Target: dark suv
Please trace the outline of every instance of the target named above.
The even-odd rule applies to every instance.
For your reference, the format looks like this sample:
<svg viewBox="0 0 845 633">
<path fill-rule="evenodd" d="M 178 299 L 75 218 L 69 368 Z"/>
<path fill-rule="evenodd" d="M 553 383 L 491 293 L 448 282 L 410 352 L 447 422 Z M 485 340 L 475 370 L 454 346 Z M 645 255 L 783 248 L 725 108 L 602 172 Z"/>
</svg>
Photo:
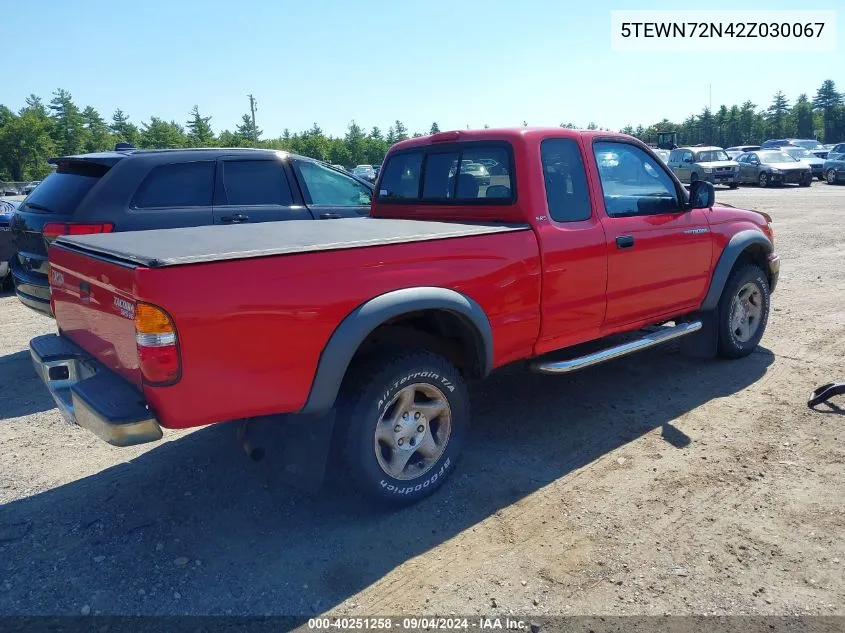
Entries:
<svg viewBox="0 0 845 633">
<path fill-rule="evenodd" d="M 236 149 L 124 150 L 118 145 L 116 151 L 65 157 L 50 160 L 58 167 L 21 204 L 11 226 L 17 250 L 11 266 L 17 296 L 28 307 L 50 314 L 50 293 L 47 272 L 47 247 L 59 235 L 303 219 L 328 219 L 368 215 L 373 186 L 315 160 L 274 150 Z"/>
</svg>

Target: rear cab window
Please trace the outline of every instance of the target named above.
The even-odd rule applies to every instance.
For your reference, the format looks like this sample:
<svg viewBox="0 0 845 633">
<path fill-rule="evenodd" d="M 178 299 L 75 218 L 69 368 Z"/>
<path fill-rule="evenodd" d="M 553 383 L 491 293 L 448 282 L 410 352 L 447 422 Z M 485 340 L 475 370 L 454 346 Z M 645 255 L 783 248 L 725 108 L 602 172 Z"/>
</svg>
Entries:
<svg viewBox="0 0 845 633">
<path fill-rule="evenodd" d="M 543 168 L 547 202 L 550 217 L 557 222 L 573 222 L 590 219 L 592 212 L 589 191 L 585 169 L 577 141 L 569 138 L 544 139 L 541 144 L 541 159 Z"/>
<path fill-rule="evenodd" d="M 141 184 L 134 197 L 131 207 L 138 209 L 203 207 L 212 205 L 215 173 L 215 161 L 197 161 L 195 162 L 173 163 L 155 166 Z"/>
<path fill-rule="evenodd" d="M 515 180 L 513 176 L 513 158 L 511 146 L 507 142 L 474 141 L 470 142 L 438 144 L 396 152 L 388 157 L 382 171 L 377 198 L 379 202 L 448 205 L 483 204 L 513 204 L 516 198 Z"/>
</svg>

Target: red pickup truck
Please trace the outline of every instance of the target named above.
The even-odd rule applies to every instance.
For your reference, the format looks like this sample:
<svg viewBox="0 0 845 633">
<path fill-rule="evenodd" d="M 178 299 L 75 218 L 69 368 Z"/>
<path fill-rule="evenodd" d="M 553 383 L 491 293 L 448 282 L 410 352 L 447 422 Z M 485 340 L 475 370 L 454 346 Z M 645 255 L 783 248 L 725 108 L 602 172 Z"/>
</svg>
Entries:
<svg viewBox="0 0 845 633">
<path fill-rule="evenodd" d="M 235 420 L 298 421 L 330 430 L 322 444 L 336 446 L 358 489 L 387 503 L 411 503 L 434 491 L 453 470 L 471 419 L 467 384 L 506 364 L 526 360 L 537 373 L 566 373 L 680 337 L 682 348 L 701 356 L 743 357 L 753 351 L 763 335 L 779 270 L 769 215 L 715 204 L 712 184 L 697 181 L 688 192 L 647 146 L 632 137 L 604 132 L 523 128 L 511 130 L 452 131 L 398 143 L 390 149 L 378 179 L 370 217 L 321 223 L 298 221 L 224 227 L 213 226 L 59 238 L 50 249 L 51 299 L 59 333 L 31 340 L 34 364 L 65 415 L 113 445 L 126 445 L 158 440 L 163 431 Z M 571 350 L 563 361 L 548 354 L 593 341 L 593 352 Z M 636 332 L 624 342 L 601 342 L 606 336 Z"/>
</svg>

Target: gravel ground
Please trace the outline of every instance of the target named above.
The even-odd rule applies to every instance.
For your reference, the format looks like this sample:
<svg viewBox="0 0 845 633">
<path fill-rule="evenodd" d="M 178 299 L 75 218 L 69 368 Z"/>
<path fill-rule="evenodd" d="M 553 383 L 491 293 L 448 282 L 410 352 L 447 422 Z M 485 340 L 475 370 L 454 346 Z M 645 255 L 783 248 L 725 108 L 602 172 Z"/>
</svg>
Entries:
<svg viewBox="0 0 845 633">
<path fill-rule="evenodd" d="M 811 188 L 718 190 L 719 201 L 768 211 L 774 218 L 782 271 L 767 332 L 758 351 L 742 361 L 700 361 L 681 356 L 676 347 L 660 348 L 566 377 L 534 376 L 514 367 L 501 371 L 473 391 L 474 429 L 460 468 L 440 492 L 419 505 L 391 514 L 373 512 L 337 489 L 311 495 L 280 486 L 269 465 L 248 462 L 228 425 L 168 434 L 162 443 L 118 450 L 63 422 L 33 371 L 26 348 L 30 337 L 55 330 L 53 322 L 22 307 L 12 295 L 0 301 L 0 614 L 348 614 L 352 615 L 541 614 L 845 614 L 845 435 L 843 409 L 812 412 L 804 404 L 811 389 L 825 382 L 845 379 L 845 188 L 816 183 Z"/>
</svg>

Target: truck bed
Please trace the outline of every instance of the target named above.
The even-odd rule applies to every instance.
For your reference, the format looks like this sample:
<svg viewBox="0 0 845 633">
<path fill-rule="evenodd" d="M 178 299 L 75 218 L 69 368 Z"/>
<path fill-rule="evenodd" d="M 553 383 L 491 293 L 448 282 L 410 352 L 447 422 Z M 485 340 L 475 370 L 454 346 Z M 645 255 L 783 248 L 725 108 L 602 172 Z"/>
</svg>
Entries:
<svg viewBox="0 0 845 633">
<path fill-rule="evenodd" d="M 105 255 L 126 264 L 156 268 L 213 261 L 254 258 L 271 256 L 435 240 L 527 230 L 529 225 L 445 222 L 368 218 L 352 218 L 321 221 L 305 220 L 257 223 L 227 226 L 208 226 L 61 237 L 57 240 L 67 248 L 99 256 Z"/>
</svg>

